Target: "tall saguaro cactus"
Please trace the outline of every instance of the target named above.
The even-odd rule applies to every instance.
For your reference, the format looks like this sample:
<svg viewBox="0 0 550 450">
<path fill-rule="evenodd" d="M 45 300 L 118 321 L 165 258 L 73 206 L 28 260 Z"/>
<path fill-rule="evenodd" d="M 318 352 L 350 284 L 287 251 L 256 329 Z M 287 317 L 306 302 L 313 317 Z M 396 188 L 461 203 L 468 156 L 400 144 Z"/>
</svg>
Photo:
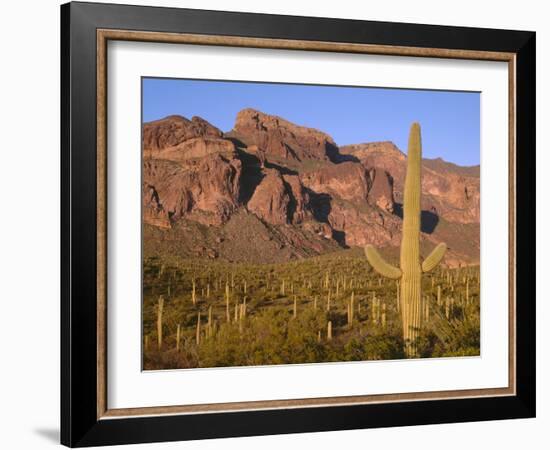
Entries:
<svg viewBox="0 0 550 450">
<path fill-rule="evenodd" d="M 373 246 L 367 244 L 365 251 L 368 261 L 377 272 L 386 277 L 393 279 L 400 279 L 400 295 L 405 352 L 408 357 L 418 357 L 417 342 L 422 319 L 421 300 L 421 280 L 422 272 L 429 272 L 440 262 L 444 255 L 447 247 L 441 242 L 421 264 L 420 253 L 421 187 L 421 142 L 420 127 L 419 123 L 413 123 L 410 130 L 408 145 L 407 170 L 404 192 L 403 211 L 403 226 L 400 259 L 400 268 L 395 267 L 386 262 Z"/>
</svg>

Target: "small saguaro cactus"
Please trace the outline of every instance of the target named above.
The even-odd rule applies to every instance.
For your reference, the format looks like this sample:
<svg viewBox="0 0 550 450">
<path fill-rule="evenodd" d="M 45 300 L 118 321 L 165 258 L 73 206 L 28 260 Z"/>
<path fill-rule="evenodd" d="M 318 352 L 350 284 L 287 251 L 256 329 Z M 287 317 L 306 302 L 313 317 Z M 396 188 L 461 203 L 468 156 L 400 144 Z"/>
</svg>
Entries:
<svg viewBox="0 0 550 450">
<path fill-rule="evenodd" d="M 212 305 L 210 305 L 208 311 L 208 326 L 207 324 L 208 335 L 211 336 L 212 334 Z"/>
<path fill-rule="evenodd" d="M 365 251 L 368 261 L 378 273 L 388 278 L 400 280 L 400 295 L 402 314 L 403 334 L 405 345 L 405 352 L 408 357 L 418 357 L 417 342 L 422 318 L 421 309 L 421 280 L 422 272 L 428 272 L 437 266 L 443 257 L 447 248 L 444 243 L 440 243 L 424 261 L 420 263 L 420 252 L 421 188 L 421 142 L 420 127 L 419 123 L 413 123 L 410 130 L 408 145 L 407 168 L 404 191 L 403 212 L 403 226 L 399 268 L 387 263 L 373 246 L 367 244 Z"/>
<path fill-rule="evenodd" d="M 226 321 L 229 322 L 230 322 L 230 318 L 229 303 L 230 300 L 229 287 L 228 283 L 226 281 L 225 292 L 226 310 Z"/>
<path fill-rule="evenodd" d="M 161 350 L 162 346 L 163 338 L 163 319 L 164 301 L 164 297 L 161 295 L 158 300 L 157 311 L 157 345 L 159 350 Z"/>
<path fill-rule="evenodd" d="M 201 314 L 199 310 L 197 314 L 196 334 L 196 345 L 198 346 L 200 345 L 201 329 Z"/>
<path fill-rule="evenodd" d="M 400 311 L 400 287 L 399 280 L 396 280 L 396 309 L 399 314 Z"/>
</svg>

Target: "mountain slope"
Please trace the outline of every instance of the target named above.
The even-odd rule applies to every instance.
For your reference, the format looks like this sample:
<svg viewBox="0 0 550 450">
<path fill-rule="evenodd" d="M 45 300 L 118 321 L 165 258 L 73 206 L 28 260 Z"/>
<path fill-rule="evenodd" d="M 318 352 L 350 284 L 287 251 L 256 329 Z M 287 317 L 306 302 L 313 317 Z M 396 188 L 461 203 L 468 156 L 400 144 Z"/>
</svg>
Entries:
<svg viewBox="0 0 550 450">
<path fill-rule="evenodd" d="M 331 252 L 340 248 L 361 247 L 369 243 L 386 248 L 391 254 L 400 243 L 401 233 L 403 184 L 406 170 L 406 156 L 391 142 L 368 143 L 339 147 L 328 134 L 250 109 L 239 112 L 233 130 L 225 134 L 202 118 L 173 116 L 143 124 L 143 197 L 144 251 L 149 255 L 174 252 L 181 256 L 219 258 L 230 261 L 277 262 Z M 443 240 L 450 246 L 445 262 L 451 266 L 479 262 L 479 168 L 465 168 L 440 160 L 423 160 L 422 242 L 426 250 Z"/>
</svg>

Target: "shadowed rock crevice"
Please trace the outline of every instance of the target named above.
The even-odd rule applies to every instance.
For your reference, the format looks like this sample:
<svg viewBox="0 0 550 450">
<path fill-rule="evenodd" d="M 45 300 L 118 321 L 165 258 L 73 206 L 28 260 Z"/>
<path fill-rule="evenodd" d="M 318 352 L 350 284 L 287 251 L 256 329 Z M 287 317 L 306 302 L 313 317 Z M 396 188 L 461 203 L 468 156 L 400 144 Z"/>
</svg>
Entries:
<svg viewBox="0 0 550 450">
<path fill-rule="evenodd" d="M 269 169 L 269 168 L 277 170 L 282 175 L 297 175 L 300 173 L 295 170 L 290 169 L 286 167 L 282 166 L 266 160 L 265 163 L 265 167 Z"/>
<path fill-rule="evenodd" d="M 293 223 L 295 214 L 297 210 L 297 200 L 295 196 L 291 186 L 287 181 L 283 179 L 283 184 L 288 195 L 287 214 L 287 219 L 288 223 Z"/>
<path fill-rule="evenodd" d="M 310 200 L 310 204 L 314 219 L 319 222 L 324 223 L 328 223 L 328 218 L 331 212 L 331 198 L 329 194 L 323 193 L 317 193 L 311 190 L 312 189 L 305 188 L 309 196 Z"/>
<path fill-rule="evenodd" d="M 342 247 L 347 248 L 349 247 L 346 244 L 346 234 L 344 231 L 338 230 L 333 230 L 332 234 L 332 238 Z"/>
<path fill-rule="evenodd" d="M 351 154 L 342 154 L 338 146 L 331 142 L 326 142 L 326 153 L 331 162 L 337 164 L 345 162 L 359 162 L 359 159 L 355 156 Z"/>
<path fill-rule="evenodd" d="M 237 151 L 238 156 L 242 163 L 241 185 L 239 191 L 239 204 L 246 204 L 251 198 L 256 188 L 261 182 L 264 177 L 259 159 L 255 156 L 244 151 L 239 148 Z"/>
<path fill-rule="evenodd" d="M 436 229 L 439 222 L 439 217 L 434 211 L 421 210 L 421 232 L 428 234 L 434 233 Z M 394 203 L 394 214 L 403 220 L 403 207 L 402 203 Z"/>
</svg>

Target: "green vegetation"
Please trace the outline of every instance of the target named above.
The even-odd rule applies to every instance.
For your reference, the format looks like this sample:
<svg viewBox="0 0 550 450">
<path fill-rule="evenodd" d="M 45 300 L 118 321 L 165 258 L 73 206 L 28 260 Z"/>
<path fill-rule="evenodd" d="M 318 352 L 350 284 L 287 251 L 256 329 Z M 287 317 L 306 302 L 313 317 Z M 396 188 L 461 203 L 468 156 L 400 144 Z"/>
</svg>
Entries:
<svg viewBox="0 0 550 450">
<path fill-rule="evenodd" d="M 143 264 L 143 322 L 144 370 L 161 369 L 349 361 L 398 359 L 406 357 L 404 353 L 398 282 L 380 276 L 373 271 L 358 248 L 279 264 L 237 264 L 208 259 L 146 258 Z M 423 357 L 479 355 L 479 267 L 465 267 L 456 269 L 437 268 L 431 273 L 422 275 L 422 310 L 424 326 L 417 340 L 418 356 Z"/>
</svg>

